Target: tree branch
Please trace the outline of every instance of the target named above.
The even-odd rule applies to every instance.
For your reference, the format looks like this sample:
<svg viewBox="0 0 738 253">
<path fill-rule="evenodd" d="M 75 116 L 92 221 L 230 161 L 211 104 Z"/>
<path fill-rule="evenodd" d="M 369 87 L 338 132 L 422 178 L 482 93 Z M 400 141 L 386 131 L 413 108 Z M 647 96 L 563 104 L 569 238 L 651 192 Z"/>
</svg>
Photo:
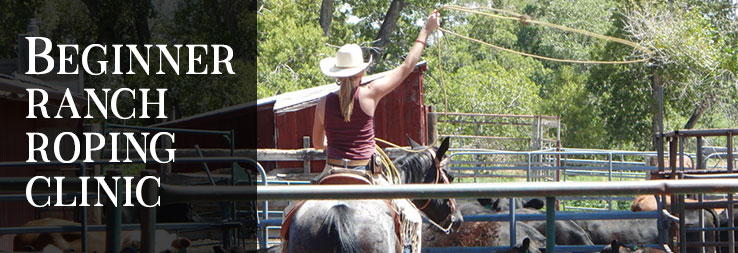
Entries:
<svg viewBox="0 0 738 253">
<path fill-rule="evenodd" d="M 330 36 L 330 29 L 332 24 L 332 20 L 334 8 L 334 0 L 323 0 L 322 3 L 320 13 L 320 24 L 323 31 L 324 36 Z"/>
</svg>

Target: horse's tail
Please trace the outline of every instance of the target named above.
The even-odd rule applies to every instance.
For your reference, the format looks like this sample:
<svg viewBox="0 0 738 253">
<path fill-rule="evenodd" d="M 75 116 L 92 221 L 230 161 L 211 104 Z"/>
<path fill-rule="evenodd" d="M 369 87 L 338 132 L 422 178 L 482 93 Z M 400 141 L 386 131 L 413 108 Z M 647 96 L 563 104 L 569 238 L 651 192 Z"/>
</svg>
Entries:
<svg viewBox="0 0 738 253">
<path fill-rule="evenodd" d="M 321 226 L 319 231 L 321 231 L 321 237 L 331 241 L 331 245 L 339 245 L 335 252 L 352 253 L 360 253 L 360 248 L 359 241 L 355 233 L 355 228 L 350 219 L 350 215 L 353 211 L 345 204 L 337 204 L 329 209 Z"/>
</svg>

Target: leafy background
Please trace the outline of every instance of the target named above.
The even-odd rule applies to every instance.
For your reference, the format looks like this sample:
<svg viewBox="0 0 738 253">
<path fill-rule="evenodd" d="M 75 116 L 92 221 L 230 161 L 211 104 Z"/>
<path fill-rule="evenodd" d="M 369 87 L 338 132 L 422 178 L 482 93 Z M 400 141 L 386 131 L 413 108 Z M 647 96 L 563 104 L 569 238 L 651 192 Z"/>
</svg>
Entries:
<svg viewBox="0 0 738 253">
<path fill-rule="evenodd" d="M 265 97 L 328 83 L 333 81 L 321 75 L 318 65 L 319 60 L 335 52 L 333 45 L 360 43 L 378 50 L 379 62 L 369 72 L 378 73 L 399 65 L 431 10 L 447 4 L 455 4 L 469 7 L 484 6 L 516 11 L 535 19 L 635 41 L 652 50 L 654 58 L 646 63 L 619 65 L 590 65 L 547 62 L 495 50 L 485 46 L 449 36 L 441 36 L 442 48 L 438 47 L 437 37 L 431 37 L 423 58 L 429 65 L 425 80 L 425 102 L 443 109 L 443 93 L 439 84 L 439 66 L 443 67 L 450 112 L 464 112 L 510 114 L 536 114 L 560 116 L 562 121 L 562 142 L 565 147 L 608 148 L 639 150 L 653 149 L 652 134 L 655 130 L 654 76 L 658 76 L 664 88 L 665 131 L 687 128 L 715 128 L 736 127 L 738 120 L 736 71 L 737 33 L 736 17 L 738 2 L 731 0 L 682 0 L 663 2 L 628 0 L 564 0 L 518 1 L 496 0 L 487 1 L 351 0 L 260 0 L 258 15 L 258 97 Z M 494 19 L 460 12 L 443 11 L 442 27 L 498 45 L 521 51 L 547 56 L 572 59 L 620 60 L 640 58 L 644 54 L 622 45 L 544 27 Z M 386 23 L 394 23 L 394 28 L 384 41 L 375 41 L 387 32 Z M 321 12 L 332 18 L 328 25 L 321 21 Z M 720 145 L 725 140 L 717 139 L 707 145 Z M 438 60 L 438 50 L 442 50 L 442 60 Z"/>
</svg>

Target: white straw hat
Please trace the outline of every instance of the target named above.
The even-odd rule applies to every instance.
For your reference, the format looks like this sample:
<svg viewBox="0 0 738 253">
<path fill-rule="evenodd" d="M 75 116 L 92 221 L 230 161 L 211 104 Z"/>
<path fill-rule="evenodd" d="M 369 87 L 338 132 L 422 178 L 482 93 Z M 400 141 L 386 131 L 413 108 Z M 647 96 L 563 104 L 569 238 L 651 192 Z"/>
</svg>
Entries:
<svg viewBox="0 0 738 253">
<path fill-rule="evenodd" d="M 336 54 L 336 57 L 331 57 L 321 60 L 320 67 L 323 73 L 328 76 L 337 78 L 354 76 L 367 68 L 372 60 L 371 54 L 368 62 L 364 62 L 361 47 L 356 44 L 346 44 L 339 49 Z"/>
</svg>

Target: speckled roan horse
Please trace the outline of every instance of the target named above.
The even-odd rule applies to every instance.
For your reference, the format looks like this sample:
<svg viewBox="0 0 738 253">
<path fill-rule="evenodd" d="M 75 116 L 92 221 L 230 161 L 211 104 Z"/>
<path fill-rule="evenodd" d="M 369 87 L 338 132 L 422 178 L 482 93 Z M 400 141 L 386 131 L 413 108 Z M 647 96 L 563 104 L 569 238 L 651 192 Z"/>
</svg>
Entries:
<svg viewBox="0 0 738 253">
<path fill-rule="evenodd" d="M 289 227 L 287 245 L 282 245 L 283 252 L 399 252 L 403 250 L 404 243 L 400 242 L 396 233 L 394 215 L 400 215 L 393 212 L 385 200 L 312 200 L 304 203 L 294 214 Z M 447 177 L 446 169 L 441 167 L 440 162 L 448 149 L 449 143 L 446 138 L 438 149 L 429 149 L 423 152 L 412 152 L 398 158 L 394 162 L 401 175 L 401 182 L 405 184 L 422 183 L 446 183 L 453 180 L 442 180 Z M 416 206 L 421 208 L 427 217 L 442 226 L 452 227 L 461 223 L 461 216 L 455 209 L 454 199 L 425 200 L 412 200 Z"/>
</svg>

